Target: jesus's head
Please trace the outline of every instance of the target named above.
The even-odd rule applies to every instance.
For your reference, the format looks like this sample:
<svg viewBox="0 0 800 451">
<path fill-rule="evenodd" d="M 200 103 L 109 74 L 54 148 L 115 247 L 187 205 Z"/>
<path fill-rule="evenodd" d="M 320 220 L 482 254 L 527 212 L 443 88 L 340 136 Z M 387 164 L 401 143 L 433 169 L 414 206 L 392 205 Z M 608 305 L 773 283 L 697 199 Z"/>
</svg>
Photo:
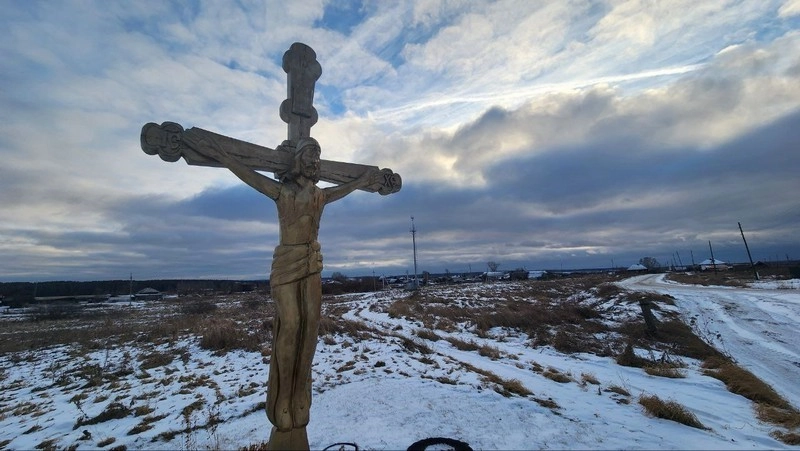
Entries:
<svg viewBox="0 0 800 451">
<path fill-rule="evenodd" d="M 300 139 L 297 144 L 294 158 L 290 169 L 280 176 L 282 182 L 294 180 L 301 176 L 313 181 L 316 184 L 319 180 L 320 156 L 321 152 L 319 144 L 314 138 L 309 137 Z"/>
</svg>

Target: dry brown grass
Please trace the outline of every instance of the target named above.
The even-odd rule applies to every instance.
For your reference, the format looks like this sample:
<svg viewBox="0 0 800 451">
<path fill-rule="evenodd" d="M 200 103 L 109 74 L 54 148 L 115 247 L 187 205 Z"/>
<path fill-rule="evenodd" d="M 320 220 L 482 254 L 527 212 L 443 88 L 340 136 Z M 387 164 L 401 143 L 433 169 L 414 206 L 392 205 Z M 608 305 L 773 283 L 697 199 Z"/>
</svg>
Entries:
<svg viewBox="0 0 800 451">
<path fill-rule="evenodd" d="M 603 282 L 595 287 L 595 293 L 600 299 L 608 300 L 618 296 L 625 292 L 625 291 L 616 284 L 607 282 Z"/>
<path fill-rule="evenodd" d="M 800 428 L 800 412 L 794 409 L 788 409 L 762 404 L 757 404 L 756 409 L 757 415 L 760 420 L 789 429 L 795 429 Z"/>
<path fill-rule="evenodd" d="M 708 286 L 712 285 L 721 286 L 746 287 L 748 283 L 753 280 L 752 273 L 748 274 L 730 271 L 719 271 L 715 274 L 713 270 L 707 271 L 687 273 L 669 273 L 666 279 L 686 284 L 692 284 Z"/>
<path fill-rule="evenodd" d="M 541 406 L 553 410 L 558 409 L 561 407 L 551 398 L 544 399 L 542 398 L 534 398 L 534 401 Z"/>
<path fill-rule="evenodd" d="M 654 395 L 643 395 L 639 397 L 639 402 L 644 408 L 647 413 L 653 416 L 673 421 L 692 427 L 702 429 L 706 429 L 704 425 L 700 422 L 694 414 L 683 406 L 674 401 L 665 401 Z"/>
<path fill-rule="evenodd" d="M 466 341 L 453 337 L 449 337 L 445 339 L 459 350 L 466 351 L 476 351 L 481 347 L 474 341 L 470 340 Z"/>
<path fill-rule="evenodd" d="M 244 331 L 268 331 L 274 312 L 273 303 L 260 301 L 255 307 L 243 308 L 240 302 L 249 305 L 254 298 L 263 299 L 263 295 L 255 293 L 243 293 L 233 296 L 206 295 L 185 300 L 167 300 L 150 302 L 147 309 L 127 309 L 123 306 L 117 306 L 112 309 L 93 311 L 91 315 L 82 315 L 78 317 L 41 321 L 29 320 L 5 322 L 0 347 L 0 354 L 34 351 L 45 347 L 61 345 L 75 345 L 81 349 L 89 350 L 104 349 L 123 343 L 134 341 L 159 343 L 170 342 L 187 335 L 201 335 L 209 319 L 224 318 L 237 322 Z M 186 305 L 195 304 L 215 305 L 215 311 L 200 316 Z"/>
<path fill-rule="evenodd" d="M 617 364 L 624 366 L 641 368 L 648 364 L 648 360 L 637 356 L 634 351 L 632 342 L 628 342 L 622 353 L 620 353 L 616 358 Z"/>
<path fill-rule="evenodd" d="M 395 301 L 388 307 L 387 312 L 390 318 L 398 319 L 401 318 L 408 318 L 412 316 L 413 309 L 412 308 L 412 303 L 408 298 Z"/>
<path fill-rule="evenodd" d="M 624 396 L 630 396 L 630 392 L 626 389 L 625 388 L 618 385 L 611 385 L 604 390 L 607 392 L 609 392 Z"/>
<path fill-rule="evenodd" d="M 775 430 L 769 434 L 776 439 L 786 444 L 794 446 L 800 445 L 800 434 L 796 432 L 787 432 Z"/>
<path fill-rule="evenodd" d="M 479 355 L 486 357 L 492 360 L 497 360 L 501 358 L 503 354 L 499 348 L 493 346 L 487 345 L 481 345 L 478 350 Z"/>
<path fill-rule="evenodd" d="M 357 340 L 363 340 L 375 336 L 375 330 L 362 321 L 346 319 L 339 316 L 342 312 L 337 312 L 327 311 L 325 316 L 321 318 L 318 332 L 320 336 L 325 336 L 342 335 L 351 337 Z"/>
<path fill-rule="evenodd" d="M 785 431 L 776 430 L 771 433 L 773 437 L 782 442 L 791 445 L 800 445 L 800 435 L 794 431 L 800 426 L 800 413 L 784 399 L 770 386 L 762 381 L 750 372 L 740 367 L 729 360 L 722 357 L 714 357 L 706 360 L 703 364 L 705 374 L 718 379 L 724 382 L 729 391 L 741 395 L 754 402 L 758 420 L 791 430 Z"/>
<path fill-rule="evenodd" d="M 590 373 L 581 373 L 581 382 L 585 384 L 599 385 L 600 383 L 599 381 L 594 374 Z"/>
<path fill-rule="evenodd" d="M 416 335 L 420 338 L 426 340 L 433 341 L 437 341 L 441 339 L 441 337 L 433 331 L 429 329 L 419 329 L 416 331 Z"/>
<path fill-rule="evenodd" d="M 545 377 L 556 382 L 561 383 L 568 383 L 574 381 L 570 375 L 563 373 L 553 367 L 549 367 L 541 374 Z"/>
<path fill-rule="evenodd" d="M 120 403 L 116 402 L 112 402 L 99 414 L 90 418 L 79 418 L 76 422 L 73 428 L 74 429 L 84 426 L 97 424 L 112 420 L 124 418 L 132 414 L 131 410 Z"/>
<path fill-rule="evenodd" d="M 602 316 L 586 299 L 592 298 L 588 290 L 585 295 L 575 297 L 576 292 L 593 289 L 597 285 L 609 281 L 608 277 L 587 276 L 549 281 L 529 281 L 481 286 L 471 286 L 459 294 L 433 288 L 419 291 L 391 303 L 385 310 L 391 318 L 404 318 L 422 323 L 426 329 L 449 331 L 472 329 L 479 337 L 488 338 L 490 329 L 501 328 L 528 334 L 534 346 L 551 345 L 564 352 L 590 352 L 607 356 L 607 343 L 601 343 L 593 335 L 609 330 L 600 320 Z M 616 290 L 614 285 L 606 284 L 604 291 Z M 557 334 L 563 328 L 565 332 Z"/>
<path fill-rule="evenodd" d="M 659 304 L 674 305 L 675 298 L 669 295 L 653 292 L 647 292 L 637 291 L 635 292 L 625 292 L 625 299 L 631 303 L 636 303 L 644 301 L 651 303 L 654 309 L 660 309 Z"/>
<path fill-rule="evenodd" d="M 161 352 L 151 352 L 153 353 L 144 354 L 140 355 L 139 359 L 141 363 L 140 364 L 140 369 L 150 369 L 154 368 L 168 365 L 173 362 L 175 356 L 169 353 Z"/>
<path fill-rule="evenodd" d="M 241 447 L 238 451 L 269 451 L 268 442 L 261 442 L 259 443 L 252 444 L 250 445 L 245 447 Z"/>
<path fill-rule="evenodd" d="M 501 388 L 495 391 L 506 397 L 510 397 L 512 395 L 516 395 L 525 397 L 530 395 L 533 393 L 525 387 L 520 380 L 516 379 L 512 379 L 508 380 L 504 379 L 497 385 Z"/>
<path fill-rule="evenodd" d="M 643 369 L 646 373 L 653 376 L 669 378 L 686 378 L 686 373 L 677 366 L 673 364 L 661 363 L 656 364 L 643 366 Z"/>
<path fill-rule="evenodd" d="M 404 337 L 399 337 L 401 341 L 401 345 L 407 350 L 412 353 L 420 353 L 424 355 L 432 354 L 433 350 L 421 340 L 412 339 Z"/>
<path fill-rule="evenodd" d="M 109 437 L 104 439 L 97 442 L 96 446 L 100 448 L 104 447 L 113 443 L 117 440 L 113 437 Z"/>
<path fill-rule="evenodd" d="M 724 382 L 729 391 L 743 396 L 748 399 L 757 403 L 779 408 L 792 410 L 792 406 L 784 399 L 771 387 L 762 381 L 750 372 L 729 361 L 725 361 L 719 358 L 706 360 L 703 365 L 705 369 L 704 374 L 718 379 Z"/>
<path fill-rule="evenodd" d="M 268 336 L 264 333 L 248 333 L 244 326 L 231 319 L 210 319 L 206 323 L 201 333 L 200 346 L 201 348 L 219 352 L 226 352 L 235 349 L 242 349 L 250 351 L 258 351 L 268 341 Z"/>
<path fill-rule="evenodd" d="M 467 363 L 462 363 L 462 366 L 466 369 L 477 374 L 481 375 L 484 382 L 494 384 L 494 390 L 505 397 L 510 397 L 514 395 L 517 395 L 525 397 L 530 395 L 533 393 L 525 387 L 522 382 L 516 379 L 505 379 L 490 371 L 479 368 Z"/>
</svg>

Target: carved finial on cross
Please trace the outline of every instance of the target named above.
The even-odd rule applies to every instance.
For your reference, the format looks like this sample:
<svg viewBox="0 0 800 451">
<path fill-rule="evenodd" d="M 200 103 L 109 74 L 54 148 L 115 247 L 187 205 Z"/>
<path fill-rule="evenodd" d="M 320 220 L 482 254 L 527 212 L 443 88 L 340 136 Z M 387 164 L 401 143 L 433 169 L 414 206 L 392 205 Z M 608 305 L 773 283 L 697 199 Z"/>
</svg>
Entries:
<svg viewBox="0 0 800 451">
<path fill-rule="evenodd" d="M 280 105 L 280 118 L 288 124 L 288 138 L 292 145 L 296 145 L 299 140 L 310 136 L 310 128 L 318 121 L 318 115 L 316 110 L 313 106 L 314 89 L 316 80 L 321 76 L 321 66 L 317 60 L 314 50 L 304 44 L 295 42 L 284 54 L 282 66 L 287 75 L 287 99 Z"/>
</svg>

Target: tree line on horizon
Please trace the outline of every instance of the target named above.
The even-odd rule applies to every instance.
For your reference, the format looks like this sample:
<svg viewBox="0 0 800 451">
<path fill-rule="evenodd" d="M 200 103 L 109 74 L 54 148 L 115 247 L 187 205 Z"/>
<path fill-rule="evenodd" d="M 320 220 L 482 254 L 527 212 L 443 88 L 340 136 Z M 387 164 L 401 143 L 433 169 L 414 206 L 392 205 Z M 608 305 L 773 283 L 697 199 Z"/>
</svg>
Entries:
<svg viewBox="0 0 800 451">
<path fill-rule="evenodd" d="M 207 292 L 218 292 L 227 293 L 268 289 L 269 285 L 267 280 L 254 281 L 213 280 L 166 279 L 164 280 L 133 280 L 81 281 L 12 282 L 0 282 L 0 295 L 5 305 L 19 305 L 33 302 L 39 297 L 72 296 L 121 296 L 133 294 L 145 288 L 151 288 L 166 293 L 185 294 Z"/>
</svg>

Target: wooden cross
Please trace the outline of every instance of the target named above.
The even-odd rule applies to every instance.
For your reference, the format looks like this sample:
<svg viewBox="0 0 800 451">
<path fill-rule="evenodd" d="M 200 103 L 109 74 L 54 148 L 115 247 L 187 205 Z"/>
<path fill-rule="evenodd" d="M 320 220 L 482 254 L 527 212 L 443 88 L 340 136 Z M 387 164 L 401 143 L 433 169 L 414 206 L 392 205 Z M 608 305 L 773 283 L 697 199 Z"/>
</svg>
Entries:
<svg viewBox="0 0 800 451">
<path fill-rule="evenodd" d="M 280 173 L 290 166 L 294 155 L 295 147 L 299 140 L 310 136 L 310 128 L 317 122 L 318 114 L 313 106 L 314 86 L 322 71 L 314 50 L 302 43 L 294 43 L 284 55 L 282 67 L 287 74 L 287 99 L 280 105 L 280 118 L 288 124 L 288 140 L 273 149 L 222 135 L 196 127 L 186 130 L 179 124 L 172 122 L 148 123 L 143 126 L 140 138 L 142 150 L 149 155 L 158 155 L 163 161 L 174 162 L 182 158 L 190 165 L 224 167 L 219 162 L 204 155 L 198 144 L 212 139 L 229 154 L 254 170 Z M 376 192 L 385 195 L 399 191 L 402 185 L 402 178 L 390 169 L 383 169 L 373 166 L 325 160 L 320 160 L 319 180 L 336 184 L 342 184 L 358 178 L 368 171 L 379 171 L 381 176 L 374 178 L 380 181 L 361 189 L 368 192 Z"/>
<path fill-rule="evenodd" d="M 148 123 L 141 129 L 141 146 L 145 153 L 160 156 L 163 160 L 173 162 L 181 158 L 191 165 L 226 167 L 249 185 L 276 202 L 280 227 L 279 242 L 274 253 L 270 277 L 271 293 L 276 309 L 266 408 L 268 418 L 273 425 L 268 449 L 309 449 L 306 427 L 309 422 L 312 362 L 316 346 L 321 308 L 321 282 L 322 260 L 321 248 L 318 242 L 319 222 L 324 206 L 345 196 L 357 189 L 384 194 L 398 192 L 402 183 L 400 176 L 388 169 L 347 163 L 320 160 L 320 147 L 310 140 L 310 128 L 317 122 L 317 113 L 313 105 L 314 85 L 322 72 L 312 48 L 296 42 L 283 56 L 283 68 L 287 74 L 287 98 L 280 106 L 280 116 L 288 125 L 288 139 L 274 150 L 194 127 L 187 130 L 177 123 L 165 122 L 160 125 Z M 279 181 L 253 171 L 258 170 L 275 172 Z M 317 178 L 337 186 L 322 188 L 316 186 Z"/>
</svg>

